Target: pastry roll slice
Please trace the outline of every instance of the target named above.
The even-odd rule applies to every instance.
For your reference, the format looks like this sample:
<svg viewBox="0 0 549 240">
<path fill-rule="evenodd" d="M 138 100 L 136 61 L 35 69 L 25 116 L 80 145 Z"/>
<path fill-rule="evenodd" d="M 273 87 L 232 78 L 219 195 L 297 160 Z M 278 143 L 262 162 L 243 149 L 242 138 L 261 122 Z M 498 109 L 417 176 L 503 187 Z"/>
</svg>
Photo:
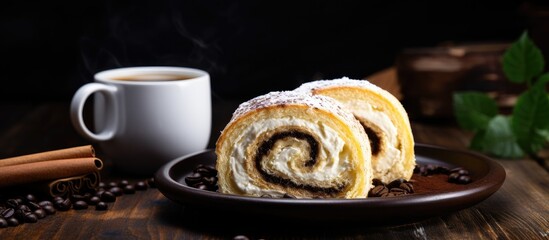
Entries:
<svg viewBox="0 0 549 240">
<path fill-rule="evenodd" d="M 262 197 L 282 197 L 287 194 L 300 198 L 365 198 L 371 186 L 371 156 L 370 145 L 362 143 L 368 142 L 368 137 L 364 132 L 360 124 L 349 111 L 344 111 L 336 100 L 322 96 L 315 96 L 289 91 L 281 91 L 261 95 L 241 104 L 234 112 L 232 118 L 221 133 L 216 143 L 216 148 L 219 191 L 223 193 Z"/>
<path fill-rule="evenodd" d="M 350 110 L 361 123 L 369 138 L 372 152 L 372 164 L 374 177 L 386 183 L 396 179 L 402 178 L 409 181 L 412 176 L 415 164 L 414 141 L 407 113 L 399 100 L 389 92 L 365 80 L 357 80 L 346 78 L 339 79 L 314 81 L 305 83 L 298 87 L 295 91 L 309 92 L 315 95 L 322 95 L 331 97 L 339 101 L 346 109 Z"/>
</svg>

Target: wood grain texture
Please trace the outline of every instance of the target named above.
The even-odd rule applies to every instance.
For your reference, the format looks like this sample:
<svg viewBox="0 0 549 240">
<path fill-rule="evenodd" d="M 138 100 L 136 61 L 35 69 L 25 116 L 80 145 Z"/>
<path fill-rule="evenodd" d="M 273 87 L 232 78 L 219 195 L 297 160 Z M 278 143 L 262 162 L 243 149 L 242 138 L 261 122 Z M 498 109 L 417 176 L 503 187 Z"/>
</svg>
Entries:
<svg viewBox="0 0 549 240">
<path fill-rule="evenodd" d="M 232 221 L 220 223 L 215 215 L 209 215 L 196 220 L 190 213 L 194 210 L 173 202 L 154 188 L 119 197 L 107 211 L 97 211 L 92 208 L 81 210 L 72 210 L 57 213 L 40 220 L 36 223 L 26 223 L 19 226 L 0 229 L 0 239 L 231 239 L 237 235 L 244 235 L 252 239 L 460 239 L 549 239 L 549 187 L 549 174 L 532 161 L 527 159 L 511 160 L 498 160 L 506 170 L 507 178 L 501 189 L 484 201 L 468 209 L 408 224 L 383 226 L 365 226 L 360 224 L 332 223 L 322 226 L 299 224 L 288 225 L 284 222 L 265 223 L 254 219 L 242 221 L 236 215 Z M 61 103 L 46 103 L 41 105 L 22 107 L 19 113 L 17 108 L 10 108 L 15 117 L 7 117 L 2 122 L 0 137 L 0 158 L 81 145 L 89 144 L 74 131 L 69 121 L 68 105 Z M 412 123 L 413 132 L 417 142 L 444 146 L 465 150 L 471 135 L 450 124 L 438 124 Z M 238 103 L 224 102 L 220 104 L 214 102 L 214 129 L 221 129 Z M 106 165 L 103 174 L 105 182 L 127 179 L 131 182 L 143 179 L 118 174 Z M 9 195 L 10 192 L 0 191 L 1 196 Z M 212 131 L 212 138 L 216 138 L 218 133 Z M 108 163 L 109 159 L 103 157 L 104 162 Z M 99 149 L 97 155 L 102 156 Z"/>
</svg>

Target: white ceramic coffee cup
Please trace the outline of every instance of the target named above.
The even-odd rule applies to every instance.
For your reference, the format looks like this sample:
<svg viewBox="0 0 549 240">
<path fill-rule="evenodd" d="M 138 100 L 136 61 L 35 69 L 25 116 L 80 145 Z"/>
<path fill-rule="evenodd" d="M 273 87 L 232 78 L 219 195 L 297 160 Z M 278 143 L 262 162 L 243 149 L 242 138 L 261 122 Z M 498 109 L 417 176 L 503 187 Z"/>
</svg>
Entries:
<svg viewBox="0 0 549 240">
<path fill-rule="evenodd" d="M 208 73 L 198 69 L 179 67 L 128 67 L 103 71 L 95 74 L 93 83 L 89 83 L 80 87 L 73 96 L 70 109 L 71 120 L 75 129 L 83 136 L 92 141 L 97 142 L 106 156 L 111 159 L 114 167 L 128 173 L 141 175 L 154 173 L 160 166 L 178 157 L 203 150 L 207 147 L 211 132 L 211 108 L 210 77 Z M 84 106 L 88 98 L 94 95 L 93 116 L 94 131 L 86 125 L 83 115 Z"/>
</svg>

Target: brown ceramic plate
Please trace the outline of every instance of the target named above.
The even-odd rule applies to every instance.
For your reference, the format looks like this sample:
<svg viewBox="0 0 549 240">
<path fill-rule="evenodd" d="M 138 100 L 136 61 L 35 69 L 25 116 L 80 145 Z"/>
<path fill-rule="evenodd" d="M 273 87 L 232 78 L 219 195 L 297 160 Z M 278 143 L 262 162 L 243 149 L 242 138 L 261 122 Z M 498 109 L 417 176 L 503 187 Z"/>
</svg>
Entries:
<svg viewBox="0 0 549 240">
<path fill-rule="evenodd" d="M 237 196 L 192 188 L 186 185 L 184 178 L 189 175 L 198 164 L 215 165 L 216 156 L 213 150 L 209 149 L 205 151 L 181 157 L 170 162 L 161 167 L 155 174 L 155 181 L 160 192 L 169 199 L 184 206 L 188 211 L 200 213 L 215 214 L 215 218 L 222 216 L 230 216 L 247 217 L 259 220 L 269 219 L 306 221 L 311 222 L 345 222 L 356 221 L 362 223 L 402 223 L 447 214 L 473 206 L 489 197 L 499 189 L 504 182 L 506 174 L 502 166 L 493 160 L 483 155 L 468 151 L 459 151 L 436 146 L 421 144 L 415 144 L 417 164 L 432 164 L 450 167 L 464 167 L 470 171 L 473 182 L 451 189 L 441 190 L 387 198 L 343 199 L 279 199 Z"/>
</svg>

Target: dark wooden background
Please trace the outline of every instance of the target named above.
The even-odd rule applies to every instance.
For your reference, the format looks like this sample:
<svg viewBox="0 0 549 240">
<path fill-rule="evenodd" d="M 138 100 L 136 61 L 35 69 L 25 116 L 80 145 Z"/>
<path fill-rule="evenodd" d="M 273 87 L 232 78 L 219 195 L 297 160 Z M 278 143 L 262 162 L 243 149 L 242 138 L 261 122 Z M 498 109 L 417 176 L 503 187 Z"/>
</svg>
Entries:
<svg viewBox="0 0 549 240">
<path fill-rule="evenodd" d="M 133 0 L 111 1 L 106 0 L 54 1 L 6 0 L 0 9 L 0 33 L 1 80 L 9 86 L 0 88 L 0 101 L 68 100 L 80 85 L 92 81 L 93 73 L 110 68 L 143 65 L 175 65 L 201 68 L 211 73 L 215 96 L 221 99 L 246 99 L 273 90 L 292 89 L 303 82 L 323 78 L 351 77 L 360 78 L 393 65 L 396 55 L 404 48 L 436 45 L 442 42 L 478 42 L 515 40 L 525 28 L 539 29 L 547 17 L 538 17 L 526 9 L 544 9 L 545 1 L 530 0 L 390 1 L 187 1 L 164 0 L 156 1 Z M 540 40 L 544 36 L 538 29 Z"/>
</svg>

